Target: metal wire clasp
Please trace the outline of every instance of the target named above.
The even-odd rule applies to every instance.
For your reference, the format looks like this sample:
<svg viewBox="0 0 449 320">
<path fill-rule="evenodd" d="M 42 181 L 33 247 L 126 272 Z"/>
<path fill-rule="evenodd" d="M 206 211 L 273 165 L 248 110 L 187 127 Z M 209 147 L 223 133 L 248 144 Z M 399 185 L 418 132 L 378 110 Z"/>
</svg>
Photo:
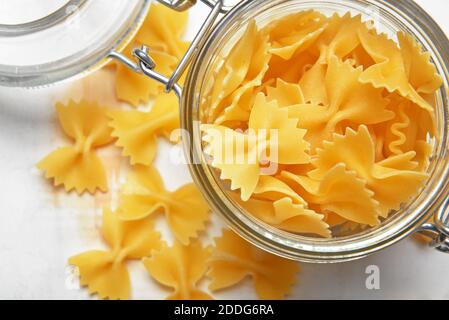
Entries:
<svg viewBox="0 0 449 320">
<path fill-rule="evenodd" d="M 432 241 L 428 244 L 434 248 L 441 252 L 449 253 L 449 199 L 447 199 L 439 209 L 434 216 L 434 223 L 427 223 L 421 226 L 417 231 L 419 233 L 429 238 Z"/>
<path fill-rule="evenodd" d="M 157 0 L 161 3 L 177 11 L 184 11 L 190 8 L 196 4 L 197 0 Z M 221 13 L 225 14 L 231 10 L 233 6 L 225 5 L 223 4 L 223 0 L 199 0 L 202 2 L 207 5 L 211 8 L 214 8 L 218 2 L 221 2 L 221 6 L 220 11 Z"/>
<path fill-rule="evenodd" d="M 225 13 L 229 11 L 230 7 L 223 7 L 222 0 L 201 0 L 212 9 L 187 51 L 171 76 L 162 75 L 155 70 L 156 65 L 154 61 L 151 57 L 147 47 L 143 46 L 133 51 L 133 55 L 137 61 L 133 61 L 123 54 L 116 52 L 111 52 L 109 55 L 110 58 L 117 60 L 136 72 L 141 73 L 165 85 L 165 90 L 167 93 L 173 90 L 180 99 L 182 95 L 182 87 L 177 83 L 191 62 L 196 52 L 204 43 L 220 13 Z M 195 4 L 197 0 L 157 0 L 165 5 L 178 11 L 186 10 Z"/>
<path fill-rule="evenodd" d="M 157 0 L 161 3 L 177 11 L 183 11 L 187 10 L 196 4 L 196 0 Z"/>
</svg>

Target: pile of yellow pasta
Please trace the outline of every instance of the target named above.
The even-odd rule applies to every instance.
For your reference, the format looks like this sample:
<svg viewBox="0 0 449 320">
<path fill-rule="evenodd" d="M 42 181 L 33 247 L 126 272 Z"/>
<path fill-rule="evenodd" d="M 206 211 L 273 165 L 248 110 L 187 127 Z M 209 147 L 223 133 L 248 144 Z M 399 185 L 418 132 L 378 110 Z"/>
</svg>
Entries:
<svg viewBox="0 0 449 320">
<path fill-rule="evenodd" d="M 55 187 L 62 187 L 68 192 L 75 190 L 80 196 L 87 191 L 91 194 L 109 191 L 108 172 L 97 150 L 113 143 L 123 150 L 123 155 L 129 158 L 130 166 L 127 181 L 120 189 L 120 194 L 117 208 L 113 210 L 108 206 L 104 207 L 101 234 L 107 246 L 108 250 L 93 250 L 71 257 L 68 262 L 78 268 L 81 284 L 87 287 L 90 293 L 104 299 L 129 299 L 132 295 L 131 284 L 126 262 L 140 259 L 154 280 L 172 291 L 168 299 L 211 299 L 211 294 L 200 288 L 200 283 L 206 276 L 210 281 L 209 290 L 214 291 L 234 286 L 248 276 L 252 278 L 259 297 L 263 299 L 279 299 L 289 293 L 295 281 L 298 264 L 264 252 L 247 243 L 230 231 L 225 230 L 222 236 L 214 240 L 214 244 L 206 246 L 198 239 L 204 232 L 209 219 L 209 207 L 193 184 L 186 185 L 173 192 L 167 190 L 161 177 L 153 165 L 157 152 L 159 138 L 168 138 L 172 130 L 179 128 L 178 100 L 174 95 L 163 94 L 161 85 L 118 64 L 112 63 L 100 72 L 111 75 L 116 97 L 111 97 L 106 94 L 104 78 L 94 75 L 83 83 L 83 97 L 79 102 L 70 98 L 68 103 L 56 103 L 56 109 L 62 130 L 72 143 L 51 153 L 38 163 L 38 168 L 45 172 L 45 177 L 53 180 Z M 187 14 L 175 12 L 161 5 L 152 5 L 147 18 L 142 28 L 125 52 L 130 52 L 133 47 L 145 44 L 151 48 L 150 53 L 156 62 L 158 71 L 168 75 L 172 72 L 189 44 L 181 40 L 187 24 Z M 154 217 L 163 214 L 175 239 L 171 246 L 164 240 L 154 224 Z M 118 101 L 140 108 L 136 109 L 121 105 Z M 155 97 L 155 101 L 150 109 L 145 106 Z"/>
<path fill-rule="evenodd" d="M 223 55 L 211 77 L 212 84 L 204 94 L 201 115 L 204 149 L 230 194 L 241 207 L 264 222 L 290 232 L 331 237 L 332 231 L 376 226 L 391 213 L 418 193 L 427 177 L 426 171 L 433 148 L 430 142 L 435 135 L 435 93 L 440 89 L 442 82 L 430 57 L 410 34 L 397 33 L 397 42 L 379 33 L 359 16 L 339 15 L 328 17 L 316 11 L 310 10 L 287 16 L 259 28 L 254 20 L 249 23 L 244 33 L 234 46 Z M 277 135 L 277 140 L 272 140 L 272 129 Z M 274 166 L 275 170 L 267 174 L 266 169 Z"/>
</svg>

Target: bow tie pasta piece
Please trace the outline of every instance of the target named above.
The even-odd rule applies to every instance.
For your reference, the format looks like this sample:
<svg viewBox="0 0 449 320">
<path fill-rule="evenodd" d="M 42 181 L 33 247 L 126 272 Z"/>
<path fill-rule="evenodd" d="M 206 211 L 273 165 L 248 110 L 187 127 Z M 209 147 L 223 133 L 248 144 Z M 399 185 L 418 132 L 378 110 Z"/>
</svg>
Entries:
<svg viewBox="0 0 449 320">
<path fill-rule="evenodd" d="M 189 42 L 182 41 L 181 38 L 185 32 L 188 20 L 188 13 L 184 12 L 180 13 L 170 9 L 161 4 L 152 4 L 148 14 L 141 28 L 129 46 L 123 50 L 124 54 L 131 58 L 132 49 L 145 45 L 149 47 L 149 53 L 156 65 L 155 70 L 165 75 L 170 75 L 175 69 L 179 61 L 187 50 L 190 44 Z M 134 106 L 147 103 L 152 98 L 163 92 L 164 86 L 158 82 L 144 75 L 137 73 L 121 63 L 115 63 L 117 70 L 115 84 L 116 95 L 119 100 L 127 102 Z"/>
<path fill-rule="evenodd" d="M 323 84 L 326 79 L 327 63 L 323 62 L 321 57 L 312 64 L 310 68 L 305 71 L 299 82 L 299 84 L 304 96 L 305 102 L 310 103 L 316 105 L 328 105 L 328 98 L 326 88 Z"/>
<path fill-rule="evenodd" d="M 378 164 L 382 164 L 383 167 L 385 167 L 398 170 L 413 170 L 417 171 L 418 166 L 417 162 L 412 160 L 415 158 L 415 152 L 408 152 L 406 153 L 402 153 L 398 155 L 387 158 L 377 162 Z"/>
<path fill-rule="evenodd" d="M 333 56 L 330 60 L 323 83 L 322 84 L 326 91 L 327 103 L 326 108 L 307 105 L 298 105 L 289 107 L 289 115 L 299 119 L 301 127 L 309 129 L 317 129 L 322 133 L 322 138 L 328 138 L 340 122 L 347 121 L 358 124 L 374 124 L 388 121 L 394 117 L 394 112 L 387 110 L 388 100 L 383 98 L 381 89 L 375 89 L 371 85 L 359 83 L 359 79 L 363 71 L 361 67 L 355 68 L 348 63 L 340 61 L 337 57 Z"/>
<path fill-rule="evenodd" d="M 335 56 L 344 61 L 350 57 L 355 53 L 357 53 L 359 58 L 362 57 L 364 62 L 370 61 L 365 57 L 366 53 L 361 46 L 358 34 L 359 29 L 368 29 L 367 24 L 362 22 L 360 15 L 355 16 L 351 16 L 351 13 L 347 13 L 343 16 L 340 16 L 336 13 L 327 19 L 326 25 L 324 30 L 308 50 L 313 56 L 319 56 L 318 61 L 322 64 L 326 64 L 331 57 Z"/>
<path fill-rule="evenodd" d="M 89 103 L 82 101 L 78 104 L 71 100 L 67 106 L 57 103 L 56 108 L 58 115 L 60 124 L 65 134 L 74 141 L 74 146 L 60 148 L 50 154 L 38 163 L 37 167 L 41 170 L 46 172 L 45 177 L 49 179 L 54 179 L 54 185 L 57 186 L 63 185 L 67 192 L 75 189 L 79 195 L 86 191 L 93 193 L 98 189 L 106 193 L 107 189 L 107 176 L 102 162 L 95 152 L 95 148 L 101 147 L 110 143 L 114 140 L 111 134 L 111 130 L 108 125 L 108 120 L 107 116 L 108 108 Z"/>
<path fill-rule="evenodd" d="M 336 13 L 331 16 L 332 17 L 327 18 L 327 25 L 325 29 L 322 33 L 317 40 L 315 44 L 310 50 L 315 52 L 316 55 L 321 55 L 324 48 L 328 48 L 332 42 L 336 43 L 335 39 L 339 33 L 342 34 L 341 30 L 343 29 L 345 25 L 348 25 L 350 21 L 355 19 L 351 18 L 351 14 L 347 13 L 343 16 L 341 16 Z"/>
<path fill-rule="evenodd" d="M 203 133 L 203 140 L 208 145 L 204 150 L 206 154 L 212 157 L 212 167 L 221 170 L 220 177 L 223 180 L 231 180 L 231 190 L 241 189 L 242 199 L 246 200 L 250 198 L 257 186 L 261 172 L 258 153 L 263 153 L 258 148 L 257 138 L 252 135 L 247 135 L 228 128 L 214 125 L 202 125 L 201 129 Z M 233 145 L 240 146 L 234 150 Z"/>
<path fill-rule="evenodd" d="M 251 100 L 248 101 L 254 94 L 256 87 L 262 85 L 262 80 L 268 68 L 268 64 L 271 56 L 268 51 L 269 47 L 268 36 L 258 31 L 256 23 L 253 19 L 249 24 L 243 36 L 231 50 L 228 56 L 223 61 L 215 77 L 211 93 L 208 121 L 220 123 L 242 119 L 247 121 L 249 114 L 248 104 Z"/>
<path fill-rule="evenodd" d="M 339 26 L 332 30 L 332 24 L 328 29 L 332 31 L 326 36 L 330 36 L 331 40 L 326 43 L 325 36 L 320 40 L 325 40 L 325 42 L 321 41 L 320 46 L 321 46 L 320 50 L 326 48 L 327 58 L 327 62 L 331 58 L 335 56 L 342 59 L 351 53 L 360 45 L 360 41 L 358 35 L 359 29 L 368 30 L 367 26 L 363 23 L 361 19 L 361 14 L 354 17 L 352 17 L 349 13 L 340 18 Z"/>
<path fill-rule="evenodd" d="M 204 150 L 213 158 L 212 166 L 221 170 L 221 178 L 225 180 L 231 180 L 231 190 L 241 189 L 242 200 L 248 200 L 253 193 L 257 186 L 261 172 L 263 163 L 268 162 L 272 164 L 300 164 L 310 162 L 308 153 L 309 145 L 303 138 L 307 131 L 297 128 L 297 120 L 288 118 L 288 110 L 278 108 L 276 101 L 267 102 L 266 98 L 263 93 L 259 93 L 256 98 L 255 103 L 250 116 L 248 133 L 241 133 L 225 127 L 213 125 L 203 125 L 202 130 L 204 134 L 203 140 L 210 146 Z"/>
<path fill-rule="evenodd" d="M 250 106 L 254 104 L 254 97 L 258 93 L 257 88 L 262 85 L 263 78 L 269 67 L 269 63 L 271 56 L 269 49 L 270 45 L 268 41 L 268 37 L 262 33 L 259 32 L 254 34 L 252 39 L 253 45 L 250 62 L 247 70 L 242 70 L 242 76 L 244 71 L 246 72 L 238 87 L 230 93 L 224 92 L 220 82 L 214 83 L 214 91 L 220 93 L 216 104 L 212 105 L 212 110 L 215 110 L 216 119 L 214 123 L 219 124 L 236 121 L 248 121 L 251 110 Z M 253 20 L 248 28 L 248 35 L 250 35 L 252 30 L 258 31 Z M 215 98 L 216 94 L 211 95 Z M 243 58 L 239 57 L 240 61 Z M 232 75 L 232 70 L 229 71 Z"/>
<path fill-rule="evenodd" d="M 158 282 L 163 285 L 173 289 L 173 293 L 166 299 L 175 300 L 212 300 L 211 296 L 197 288 L 197 283 L 204 277 L 208 267 L 207 261 L 210 257 L 211 252 L 210 248 L 204 248 L 199 242 L 195 241 L 187 246 L 183 246 L 177 242 L 171 247 L 165 247 L 160 251 L 155 253 L 149 258 L 143 259 L 143 262 L 150 275 Z"/>
<path fill-rule="evenodd" d="M 273 48 L 269 52 L 280 57 L 285 60 L 291 59 L 294 55 L 302 52 L 312 45 L 323 31 L 325 27 L 322 22 L 311 20 L 310 25 L 306 27 L 302 30 L 290 36 L 280 39 L 273 43 Z"/>
<path fill-rule="evenodd" d="M 367 189 L 365 181 L 358 178 L 354 172 L 347 171 L 344 164 L 340 163 L 328 171 L 324 176 L 320 182 L 307 177 L 297 176 L 288 172 L 282 172 L 283 177 L 297 184 L 305 193 L 301 192 L 307 202 L 320 205 L 322 210 L 336 213 L 345 219 L 351 221 L 372 226 L 378 225 L 379 221 L 378 217 L 380 213 L 379 203 L 372 198 L 374 194 L 371 190 Z"/>
<path fill-rule="evenodd" d="M 322 22 L 327 22 L 327 17 L 321 13 L 317 11 L 311 10 L 307 10 L 292 14 L 287 15 L 279 19 L 274 20 L 265 26 L 261 31 L 262 32 L 268 34 L 270 37 L 270 41 L 275 42 L 290 36 L 296 32 L 300 32 L 311 23 Z"/>
<path fill-rule="evenodd" d="M 281 79 L 286 82 L 293 83 L 298 83 L 308 69 L 317 62 L 317 57 L 308 51 L 305 51 L 293 57 L 289 60 L 284 60 L 278 56 L 272 55 L 268 67 L 268 69 L 263 79 L 263 83 L 267 83 L 271 81 L 276 81 L 276 79 Z"/>
<path fill-rule="evenodd" d="M 246 82 L 229 96 L 229 99 L 224 99 L 222 103 L 225 107 L 222 113 L 215 121 L 216 124 L 231 123 L 238 121 L 239 122 L 245 122 L 249 119 L 251 110 L 250 106 L 254 105 L 254 98 L 258 93 L 262 91 L 261 85 L 264 76 L 269 67 L 268 63 L 270 58 L 267 52 L 268 44 L 265 38 L 260 41 L 261 47 L 257 50 L 261 53 L 257 54 L 262 58 L 256 61 L 256 67 L 252 66 L 257 73 L 253 75 L 248 73 Z"/>
<path fill-rule="evenodd" d="M 269 52 L 280 57 L 285 60 L 289 60 L 294 56 L 306 50 L 312 45 L 325 29 L 327 18 L 317 11 L 310 10 L 287 16 L 270 24 L 261 31 L 268 33 L 270 37 L 270 41 L 273 45 Z"/>
<path fill-rule="evenodd" d="M 251 21 L 242 37 L 231 50 L 228 56 L 223 60 L 218 72 L 215 77 L 214 81 L 215 83 L 210 94 L 212 103 L 209 109 L 209 115 L 208 120 L 213 121 L 218 113 L 217 109 L 223 99 L 227 97 L 241 85 L 247 75 L 252 59 L 253 51 L 256 44 L 255 42 L 257 30 L 257 26 L 255 21 Z"/>
<path fill-rule="evenodd" d="M 223 100 L 239 88 L 245 79 L 250 67 L 253 56 L 253 52 L 256 45 L 257 26 L 255 21 L 251 21 L 242 37 L 230 51 L 226 58 L 223 58 L 222 64 L 220 65 L 214 80 L 214 85 L 210 94 L 212 104 L 209 108 L 208 122 L 213 122 L 220 112 L 222 110 L 217 110 Z"/>
<path fill-rule="evenodd" d="M 205 229 L 205 225 L 209 219 L 209 208 L 201 194 L 196 188 L 194 184 L 189 184 L 184 186 L 173 192 L 170 192 L 166 190 L 162 179 L 156 169 L 152 167 L 136 166 L 130 173 L 126 184 L 120 197 L 118 213 L 121 219 L 128 221 L 143 219 L 158 212 L 163 212 L 166 216 L 169 227 L 177 239 L 183 244 L 187 245 L 191 238 L 197 238 L 199 232 Z"/>
<path fill-rule="evenodd" d="M 307 205 L 303 198 L 285 183 L 277 178 L 270 176 L 260 176 L 256 189 L 254 191 L 254 197 L 260 198 L 262 199 L 275 201 L 283 198 L 288 197 L 298 204 Z"/>
<path fill-rule="evenodd" d="M 242 201 L 236 194 L 232 193 L 231 196 L 247 213 L 268 224 L 282 230 L 299 234 L 307 234 L 318 235 L 327 238 L 331 236 L 329 226 L 324 220 L 325 216 L 307 208 L 307 203 L 302 203 L 298 204 L 293 202 L 291 198 L 287 197 L 281 198 L 278 200 L 263 199 L 253 197 L 246 201 Z"/>
<path fill-rule="evenodd" d="M 387 158 L 376 163 L 383 167 L 398 170 L 409 170 L 424 173 L 428 166 L 430 159 L 430 155 L 433 149 L 433 147 L 426 142 L 422 141 L 417 141 L 415 147 L 417 151 L 412 151 Z"/>
<path fill-rule="evenodd" d="M 398 33 L 398 37 L 400 45 L 406 73 L 411 85 L 418 93 L 427 94 L 434 94 L 443 84 L 442 78 L 437 73 L 435 65 L 431 63 L 431 56 L 429 52 L 424 52 L 422 47 L 413 36 L 402 33 Z"/>
<path fill-rule="evenodd" d="M 113 130 L 112 135 L 117 138 L 116 145 L 123 148 L 123 155 L 130 157 L 131 164 L 136 164 L 151 165 L 156 155 L 157 147 L 157 139 L 160 135 L 168 138 L 171 132 L 179 127 L 179 114 L 178 99 L 174 93 L 162 94 L 157 97 L 150 112 L 132 111 L 114 111 L 109 113 L 111 120 L 110 125 Z"/>
<path fill-rule="evenodd" d="M 282 230 L 298 234 L 306 234 L 317 235 L 328 239 L 332 235 L 328 225 L 324 220 L 324 215 L 316 213 L 314 210 L 308 209 L 303 205 L 293 204 L 290 198 L 285 198 L 272 202 L 264 201 L 255 199 L 251 199 L 246 202 L 242 202 L 241 205 L 246 211 L 262 221 Z"/>
<path fill-rule="evenodd" d="M 296 275 L 299 271 L 299 267 L 297 263 L 268 253 L 257 248 L 242 239 L 230 230 L 224 230 L 222 237 L 216 239 L 214 248 L 210 262 L 210 269 L 207 275 L 212 279 L 209 288 L 213 291 L 224 289 L 236 285 L 248 276 L 252 277 L 258 296 L 262 299 L 281 299 L 291 292 L 291 288 L 294 284 L 296 280 Z"/>
<path fill-rule="evenodd" d="M 418 69 L 423 71 L 423 74 L 419 75 L 428 77 L 425 70 L 429 70 L 429 65 L 421 62 L 423 57 L 416 58 L 421 52 L 407 52 L 407 42 L 404 37 L 399 36 L 402 40 L 402 44 L 405 49 L 401 50 L 393 40 L 388 39 L 386 35 L 382 34 L 374 34 L 366 30 L 360 29 L 359 36 L 364 49 L 368 52 L 375 62 L 375 64 L 364 71 L 360 78 L 363 83 L 370 83 L 377 88 L 385 88 L 391 93 L 396 92 L 415 103 L 428 112 L 433 113 L 433 108 L 423 95 L 420 95 L 417 90 L 410 81 L 420 85 L 416 80 L 416 67 L 410 63 L 420 63 Z M 430 84 L 430 87 L 435 88 L 437 81 L 433 82 L 435 78 L 430 79 L 426 78 L 420 80 Z M 431 91 L 425 89 L 423 91 Z"/>
<path fill-rule="evenodd" d="M 278 78 L 276 82 L 276 87 L 271 87 L 271 86 L 267 88 L 267 100 L 270 101 L 276 100 L 279 107 L 281 108 L 305 103 L 305 99 L 300 86 L 296 84 L 286 82 L 279 78 Z"/>
<path fill-rule="evenodd" d="M 271 162 L 276 162 L 280 164 L 303 164 L 308 163 L 310 158 L 308 154 L 309 145 L 304 139 L 307 130 L 297 128 L 298 120 L 289 118 L 288 110 L 279 108 L 276 101 L 268 102 L 263 93 L 259 93 L 256 98 L 248 124 L 249 129 L 259 133 L 265 130 L 269 134 L 268 130 L 274 130 L 277 134 L 277 144 L 275 141 L 272 149 L 277 149 L 277 155 L 269 154 L 268 157 Z M 268 140 L 268 136 L 264 138 Z"/>
<path fill-rule="evenodd" d="M 111 250 L 107 251 L 93 250 L 71 257 L 68 262 L 73 265 L 79 268 L 80 279 L 81 285 L 87 286 L 90 294 L 98 294 L 101 299 L 121 299 L 126 300 L 130 298 L 131 290 L 129 275 L 126 265 L 126 260 L 138 260 L 151 254 L 153 250 L 159 250 L 162 245 L 160 238 L 160 234 L 154 230 L 152 222 L 148 219 L 132 222 L 126 222 L 119 220 L 117 214 L 105 209 L 103 215 L 102 235 Z"/>
<path fill-rule="evenodd" d="M 368 188 L 374 192 L 374 199 L 380 203 L 381 213 L 381 217 L 386 217 L 390 211 L 399 209 L 400 205 L 416 194 L 423 185 L 424 180 L 429 176 L 425 173 L 408 170 L 400 170 L 383 165 L 382 162 L 375 163 L 374 143 L 366 126 L 361 125 L 356 132 L 348 127 L 345 135 L 340 135 L 334 134 L 334 138 L 332 142 L 324 142 L 323 149 L 319 149 L 316 158 L 311 161 L 317 169 L 310 172 L 309 175 L 312 179 L 321 180 L 333 167 L 339 163 L 344 163 L 348 170 L 355 171 L 359 177 L 365 180 Z M 410 158 L 399 155 L 403 162 L 402 167 L 409 167 Z M 411 155 L 415 156 L 415 152 L 411 151 Z M 396 162 L 396 166 L 400 165 Z"/>
<path fill-rule="evenodd" d="M 277 224 L 280 229 L 283 230 L 295 233 L 304 234 L 315 234 L 327 238 L 331 237 L 331 231 L 329 230 L 329 226 L 324 220 L 324 215 L 318 213 L 313 210 L 304 208 L 304 205 L 299 205 L 293 204 L 291 198 L 286 198 L 273 202 L 274 215 L 275 219 L 272 224 L 275 225 Z M 263 220 L 263 214 L 268 212 L 261 211 L 261 219 Z M 266 222 L 270 222 L 267 218 Z"/>
<path fill-rule="evenodd" d="M 368 124 L 375 124 L 385 122 L 395 117 L 394 112 L 387 109 L 388 101 L 382 95 L 382 89 L 377 89 L 368 84 L 360 83 L 359 78 L 363 71 L 361 67 L 355 68 L 347 62 L 340 61 L 337 57 L 332 56 L 328 65 L 318 63 L 307 72 L 300 84 L 306 100 L 312 103 L 293 105 L 288 107 L 290 117 L 299 119 L 299 127 L 307 129 L 306 139 L 311 143 L 312 151 L 321 145 L 322 141 L 330 138 L 333 132 L 337 131 L 341 123 Z M 320 89 L 316 90 L 317 82 Z"/>
<path fill-rule="evenodd" d="M 321 14 L 315 11 L 307 11 L 287 16 L 277 21 L 271 23 L 260 32 L 262 32 L 269 35 L 272 46 L 270 52 L 272 55 L 269 64 L 269 68 L 266 73 L 263 80 L 264 83 L 279 78 L 287 82 L 294 83 L 298 83 L 302 76 L 309 66 L 315 64 L 317 60 L 317 55 L 310 53 L 309 49 L 314 43 L 316 39 L 321 33 L 326 23 L 326 18 Z M 306 24 L 309 26 L 309 30 L 303 30 Z"/>
</svg>

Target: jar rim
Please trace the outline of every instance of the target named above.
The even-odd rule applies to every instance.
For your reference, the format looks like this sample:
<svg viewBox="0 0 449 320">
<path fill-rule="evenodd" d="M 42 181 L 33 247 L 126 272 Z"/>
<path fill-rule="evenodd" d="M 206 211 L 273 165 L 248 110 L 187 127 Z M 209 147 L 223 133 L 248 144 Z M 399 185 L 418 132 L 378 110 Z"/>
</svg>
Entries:
<svg viewBox="0 0 449 320">
<path fill-rule="evenodd" d="M 198 120 L 202 93 L 208 61 L 216 54 L 225 34 L 236 31 L 232 27 L 243 25 L 258 12 L 287 3 L 301 4 L 317 11 L 324 4 L 334 5 L 335 1 L 329 0 L 319 1 L 297 0 L 276 0 L 268 2 L 261 0 L 245 0 L 227 14 L 215 27 L 194 58 L 192 65 L 188 74 L 181 106 L 181 124 L 187 134 L 185 138 L 191 142 L 184 145 L 192 177 L 201 190 L 214 211 L 220 214 L 232 229 L 253 244 L 269 252 L 291 259 L 307 262 L 323 263 L 348 261 L 364 257 L 391 245 L 408 236 L 426 221 L 432 213 L 437 210 L 449 193 L 449 161 L 446 148 L 449 128 L 444 120 L 440 123 L 439 136 L 433 170 L 433 184 L 429 183 L 402 215 L 394 215 L 379 226 L 349 237 L 327 239 L 309 238 L 282 231 L 257 220 L 243 212 L 219 186 L 203 156 Z M 385 19 L 395 20 L 415 35 L 419 35 L 419 40 L 431 54 L 440 74 L 443 78 L 445 88 L 449 87 L 449 41 L 437 23 L 415 2 L 403 0 L 338 0 L 339 5 L 351 4 L 360 8 L 371 6 L 378 9 Z M 447 91 L 443 87 L 439 93 L 438 111 L 442 119 L 448 119 L 447 102 Z"/>
</svg>

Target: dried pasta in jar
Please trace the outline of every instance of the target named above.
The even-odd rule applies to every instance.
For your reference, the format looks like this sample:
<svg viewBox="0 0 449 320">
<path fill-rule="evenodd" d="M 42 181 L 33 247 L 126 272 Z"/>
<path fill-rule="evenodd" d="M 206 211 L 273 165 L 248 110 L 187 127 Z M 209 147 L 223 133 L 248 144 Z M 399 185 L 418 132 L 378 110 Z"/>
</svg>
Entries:
<svg viewBox="0 0 449 320">
<path fill-rule="evenodd" d="M 201 107 L 201 127 L 204 152 L 211 159 L 210 164 L 216 171 L 232 199 L 245 211 L 268 224 L 288 232 L 325 237 L 337 236 L 336 229 L 360 230 L 377 225 L 419 193 L 427 178 L 426 171 L 432 149 L 429 139 L 435 132 L 435 94 L 443 84 L 429 55 L 413 36 L 401 32 L 393 37 L 380 33 L 360 16 L 336 15 L 328 16 L 313 10 L 288 15 L 261 27 L 251 20 L 242 36 L 217 65 Z"/>
</svg>

